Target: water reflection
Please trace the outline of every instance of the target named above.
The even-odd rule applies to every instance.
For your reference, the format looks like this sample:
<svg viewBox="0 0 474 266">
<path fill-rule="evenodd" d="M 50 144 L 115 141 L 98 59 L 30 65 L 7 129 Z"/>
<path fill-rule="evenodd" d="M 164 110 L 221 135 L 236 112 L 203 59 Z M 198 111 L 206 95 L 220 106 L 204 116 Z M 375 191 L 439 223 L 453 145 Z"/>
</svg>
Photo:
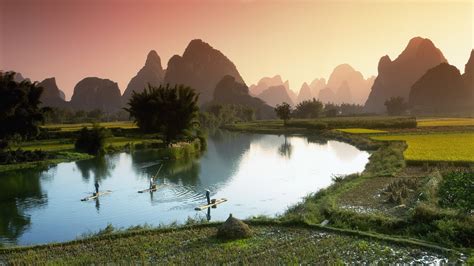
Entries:
<svg viewBox="0 0 474 266">
<path fill-rule="evenodd" d="M 4 174 L 0 179 L 0 240 L 2 239 L 6 242 L 10 242 L 15 243 L 16 239 L 26 231 L 30 225 L 31 219 L 27 213 L 28 210 L 41 207 L 47 203 L 47 197 L 42 192 L 40 178 L 40 171 L 23 171 L 23 175 L 17 172 L 11 172 Z"/>
<path fill-rule="evenodd" d="M 137 151 L 59 165 L 46 171 L 37 170 L 0 174 L 0 241 L 30 244 L 70 240 L 83 233 L 102 229 L 110 223 L 117 227 L 126 227 L 146 223 L 154 225 L 186 221 L 189 216 L 198 219 L 225 220 L 230 212 L 243 219 L 253 215 L 273 215 L 283 212 L 288 206 L 296 203 L 309 193 L 328 186 L 332 181 L 330 176 L 362 171 L 368 159 L 368 153 L 360 151 L 350 145 L 334 141 L 323 141 L 317 138 L 233 133 L 216 131 L 209 138 L 206 152 L 199 157 L 193 157 L 180 160 L 163 160 L 157 150 Z M 205 190 L 210 190 L 212 199 L 226 198 L 230 200 L 215 209 L 196 212 L 194 208 L 206 203 Z M 112 190 L 111 194 L 82 203 L 80 199 L 91 195 L 96 179 L 100 184 L 100 190 Z M 157 192 L 136 193 L 149 187 L 149 178 L 156 175 Z"/>
</svg>

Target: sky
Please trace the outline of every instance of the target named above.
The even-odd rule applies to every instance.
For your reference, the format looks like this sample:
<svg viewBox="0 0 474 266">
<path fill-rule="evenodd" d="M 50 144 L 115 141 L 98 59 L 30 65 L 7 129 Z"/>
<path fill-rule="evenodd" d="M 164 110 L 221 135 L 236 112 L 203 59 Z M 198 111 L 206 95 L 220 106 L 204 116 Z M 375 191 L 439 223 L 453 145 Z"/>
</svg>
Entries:
<svg viewBox="0 0 474 266">
<path fill-rule="evenodd" d="M 380 57 L 388 54 L 393 61 L 412 38 L 418 36 L 431 39 L 443 53 L 449 62 L 463 71 L 474 43 L 474 0 L 455 1 L 399 0 L 306 1 L 298 0 L 173 0 L 0 0 L 0 70 L 16 70 L 31 79 L 40 81 L 49 77 L 56 77 L 58 85 L 66 94 L 67 100 L 71 97 L 75 84 L 85 77 L 95 76 L 116 81 L 123 92 L 130 80 L 144 64 L 147 53 L 151 50 L 157 50 L 165 69 L 170 56 L 182 53 L 191 39 L 201 39 L 222 52 L 234 63 L 248 85 L 255 83 L 262 77 L 280 74 L 284 80 L 289 80 L 291 89 L 298 91 L 302 83 L 321 77 L 327 78 L 338 64 L 349 63 L 366 77 L 377 74 L 377 67 Z"/>
</svg>

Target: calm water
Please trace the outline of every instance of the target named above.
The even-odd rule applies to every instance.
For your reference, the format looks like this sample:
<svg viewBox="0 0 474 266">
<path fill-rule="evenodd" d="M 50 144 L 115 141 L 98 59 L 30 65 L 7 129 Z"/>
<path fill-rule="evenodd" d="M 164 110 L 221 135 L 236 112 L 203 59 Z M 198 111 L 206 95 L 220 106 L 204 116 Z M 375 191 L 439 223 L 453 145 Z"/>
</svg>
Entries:
<svg viewBox="0 0 474 266">
<path fill-rule="evenodd" d="M 288 207 L 300 201 L 305 195 L 331 185 L 331 175 L 347 174 L 362 171 L 368 161 L 369 154 L 347 144 L 335 141 L 323 143 L 313 142 L 304 137 L 291 137 L 221 132 L 209 138 L 207 151 L 199 158 L 180 161 L 159 161 L 154 151 L 142 151 L 131 153 L 122 153 L 91 160 L 60 164 L 45 171 L 29 170 L 0 175 L 0 243 L 32 244 L 72 240 L 86 233 L 95 232 L 111 224 L 115 227 L 128 227 L 132 225 L 182 223 L 189 217 L 196 219 L 207 218 L 207 211 L 194 211 L 195 207 L 206 202 L 204 191 L 210 189 L 212 198 L 228 198 L 228 202 L 211 211 L 211 220 L 224 220 L 230 213 L 239 218 L 261 215 L 273 216 L 284 212 Z M 93 190 L 95 179 L 101 183 L 101 190 L 112 190 L 112 194 L 104 196 L 96 201 L 81 202 L 80 199 L 90 195 Z M 147 188 L 150 177 L 156 173 L 162 162 L 163 166 L 157 181 L 159 188 L 157 192 L 140 194 L 136 191 Z"/>
</svg>

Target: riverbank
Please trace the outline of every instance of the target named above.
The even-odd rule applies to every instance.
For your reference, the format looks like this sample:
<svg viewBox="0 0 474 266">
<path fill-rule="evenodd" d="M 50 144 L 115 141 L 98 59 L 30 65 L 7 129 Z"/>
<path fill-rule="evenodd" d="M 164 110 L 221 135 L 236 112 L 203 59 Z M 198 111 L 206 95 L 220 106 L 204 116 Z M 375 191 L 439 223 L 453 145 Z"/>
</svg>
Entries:
<svg viewBox="0 0 474 266">
<path fill-rule="evenodd" d="M 32 141 L 27 141 L 12 145 L 11 149 L 14 150 L 18 149 L 26 151 L 34 151 L 39 150 L 48 154 L 49 159 L 39 161 L 25 162 L 10 164 L 0 164 L 0 172 L 12 171 L 16 170 L 36 168 L 46 168 L 64 162 L 79 161 L 94 158 L 95 156 L 75 151 L 74 144 L 75 135 L 82 127 L 92 127 L 92 123 L 84 124 L 48 125 L 43 127 L 43 131 L 40 139 Z M 126 151 L 149 149 L 158 151 L 160 157 L 168 159 L 177 160 L 193 155 L 197 155 L 205 148 L 206 144 L 205 138 L 197 138 L 191 142 L 183 142 L 175 143 L 169 147 L 165 146 L 159 135 L 153 134 L 142 134 L 136 131 L 136 126 L 130 122 L 112 122 L 100 124 L 110 130 L 113 135 L 107 138 L 104 147 L 105 154 L 111 154 Z"/>
<path fill-rule="evenodd" d="M 61 244 L 0 250 L 0 261 L 9 264 L 99 264 L 116 263 L 186 264 L 192 261 L 199 263 L 226 264 L 230 263 L 287 264 L 301 263 L 310 264 L 374 263 L 415 263 L 458 262 L 466 260 L 465 255 L 454 251 L 412 240 L 388 238 L 372 234 L 361 235 L 353 232 L 301 224 L 283 224 L 271 221 L 255 222 L 249 222 L 253 234 L 250 238 L 232 241 L 226 241 L 216 238 L 218 223 L 171 228 L 147 230 L 138 229 L 117 233 L 106 233 L 83 240 L 79 240 Z"/>
</svg>

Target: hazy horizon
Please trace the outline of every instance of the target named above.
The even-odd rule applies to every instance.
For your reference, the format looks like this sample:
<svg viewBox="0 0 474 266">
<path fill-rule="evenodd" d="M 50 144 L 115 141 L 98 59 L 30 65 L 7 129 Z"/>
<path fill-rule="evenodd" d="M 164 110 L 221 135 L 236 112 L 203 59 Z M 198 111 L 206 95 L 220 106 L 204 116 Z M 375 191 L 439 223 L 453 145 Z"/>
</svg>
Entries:
<svg viewBox="0 0 474 266">
<path fill-rule="evenodd" d="M 393 60 L 402 52 L 411 38 L 418 36 L 431 39 L 443 53 L 449 62 L 463 72 L 474 42 L 473 26 L 474 20 L 473 1 L 459 1 L 454 3 L 446 1 L 386 1 L 382 3 L 373 1 L 241 1 L 233 0 L 224 2 L 212 1 L 149 1 L 71 0 L 67 1 L 51 0 L 0 0 L 0 69 L 17 71 L 34 80 L 40 81 L 49 77 L 56 77 L 58 85 L 70 100 L 75 84 L 85 77 L 94 76 L 110 79 L 118 83 L 122 94 L 130 80 L 144 64 L 147 53 L 151 50 L 157 50 L 165 69 L 170 57 L 176 54 L 181 55 L 191 39 L 201 39 L 222 52 L 234 63 L 248 85 L 257 83 L 260 78 L 280 74 L 284 80 L 289 80 L 291 89 L 298 92 L 302 83 L 323 77 L 327 79 L 337 65 L 347 63 L 363 74 L 365 78 L 377 74 L 377 67 L 380 57 L 387 54 Z"/>
</svg>

